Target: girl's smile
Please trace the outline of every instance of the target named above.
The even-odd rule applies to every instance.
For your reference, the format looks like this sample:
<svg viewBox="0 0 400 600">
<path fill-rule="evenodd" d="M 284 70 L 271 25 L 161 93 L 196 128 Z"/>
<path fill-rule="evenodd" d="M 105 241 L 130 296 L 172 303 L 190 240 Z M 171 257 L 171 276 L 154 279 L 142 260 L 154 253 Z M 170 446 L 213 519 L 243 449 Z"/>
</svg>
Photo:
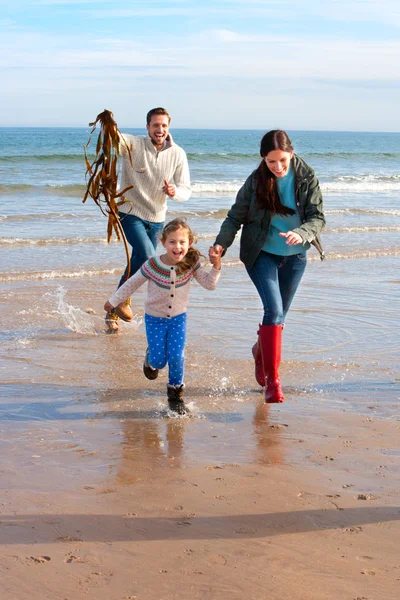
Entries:
<svg viewBox="0 0 400 600">
<path fill-rule="evenodd" d="M 180 228 L 168 234 L 166 238 L 162 243 L 167 253 L 162 256 L 164 263 L 172 266 L 180 262 L 186 255 L 190 247 L 189 237 L 187 233 L 183 228 Z"/>
</svg>

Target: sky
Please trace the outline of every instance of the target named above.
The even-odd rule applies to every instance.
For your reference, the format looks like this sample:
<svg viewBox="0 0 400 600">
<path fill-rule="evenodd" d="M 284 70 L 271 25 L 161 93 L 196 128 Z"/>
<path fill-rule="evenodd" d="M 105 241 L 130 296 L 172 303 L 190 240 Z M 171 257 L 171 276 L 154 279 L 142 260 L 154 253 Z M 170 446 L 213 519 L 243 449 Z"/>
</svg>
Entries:
<svg viewBox="0 0 400 600">
<path fill-rule="evenodd" d="M 271 129 L 276 128 L 296 130 L 400 131 L 400 0 L 178 0 L 85 0 L 0 0 L 0 67 L 1 71 L 0 126 L 62 126 L 85 127 L 105 108 L 112 110 L 120 127 L 144 127 L 147 110 L 157 106 L 164 106 L 172 116 L 171 128 Z"/>
</svg>

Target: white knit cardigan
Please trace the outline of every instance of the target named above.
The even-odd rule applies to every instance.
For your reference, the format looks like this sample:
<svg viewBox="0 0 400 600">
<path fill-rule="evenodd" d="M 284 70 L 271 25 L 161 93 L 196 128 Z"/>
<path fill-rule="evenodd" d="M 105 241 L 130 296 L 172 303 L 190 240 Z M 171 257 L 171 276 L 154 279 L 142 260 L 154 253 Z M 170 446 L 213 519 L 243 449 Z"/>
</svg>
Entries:
<svg viewBox="0 0 400 600">
<path fill-rule="evenodd" d="M 111 297 L 109 301 L 113 307 L 124 301 L 134 293 L 139 287 L 148 281 L 147 296 L 145 303 L 145 312 L 151 316 L 169 318 L 179 315 L 186 312 L 189 298 L 190 283 L 194 277 L 205 289 L 215 290 L 221 272 L 213 267 L 208 271 L 198 262 L 194 268 L 185 273 L 180 273 L 175 266 L 164 265 L 159 255 L 151 258 L 142 265 L 141 269 L 126 281 Z"/>
</svg>

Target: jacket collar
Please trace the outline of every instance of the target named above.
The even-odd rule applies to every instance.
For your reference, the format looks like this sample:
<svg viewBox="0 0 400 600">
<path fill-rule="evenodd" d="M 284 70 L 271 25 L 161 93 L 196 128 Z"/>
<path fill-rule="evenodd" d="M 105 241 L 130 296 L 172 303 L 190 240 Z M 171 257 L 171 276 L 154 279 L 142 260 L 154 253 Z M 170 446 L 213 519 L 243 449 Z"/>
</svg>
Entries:
<svg viewBox="0 0 400 600">
<path fill-rule="evenodd" d="M 313 176 L 314 172 L 300 157 L 295 154 L 293 157 L 293 164 L 295 175 L 296 184 L 300 182 Z"/>
</svg>

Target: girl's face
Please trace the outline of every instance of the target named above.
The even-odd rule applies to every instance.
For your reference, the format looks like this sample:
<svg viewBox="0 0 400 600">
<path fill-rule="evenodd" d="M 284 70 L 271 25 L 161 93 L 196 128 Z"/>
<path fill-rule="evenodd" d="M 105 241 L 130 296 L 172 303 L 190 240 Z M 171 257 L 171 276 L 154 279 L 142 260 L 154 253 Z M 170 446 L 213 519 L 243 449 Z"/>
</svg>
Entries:
<svg viewBox="0 0 400 600">
<path fill-rule="evenodd" d="M 182 260 L 187 253 L 189 249 L 191 244 L 190 244 L 188 232 L 184 228 L 180 228 L 175 231 L 168 233 L 167 237 L 162 243 L 166 251 L 167 256 L 171 265 L 176 264 Z"/>
<path fill-rule="evenodd" d="M 291 152 L 283 151 L 278 149 L 269 152 L 264 158 L 264 160 L 267 165 L 269 169 L 277 178 L 281 178 L 285 176 L 288 172 L 291 160 L 293 156 L 293 151 Z"/>
</svg>

